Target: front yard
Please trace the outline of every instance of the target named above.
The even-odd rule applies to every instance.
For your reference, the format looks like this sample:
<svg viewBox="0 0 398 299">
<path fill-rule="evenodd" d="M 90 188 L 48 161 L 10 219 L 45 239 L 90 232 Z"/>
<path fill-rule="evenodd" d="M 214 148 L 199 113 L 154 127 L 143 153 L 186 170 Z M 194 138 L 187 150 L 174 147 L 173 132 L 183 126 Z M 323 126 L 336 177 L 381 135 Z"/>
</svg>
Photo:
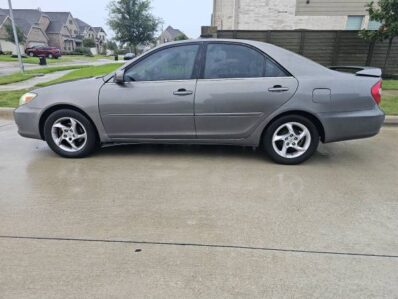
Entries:
<svg viewBox="0 0 398 299">
<path fill-rule="evenodd" d="M 97 66 L 91 66 L 89 67 L 85 66 L 78 69 L 58 79 L 49 82 L 38 84 L 37 87 L 42 87 L 66 81 L 74 80 L 92 77 L 104 75 L 110 73 L 119 68 L 121 64 L 113 63 Z M 0 92 L 0 107 L 8 107 L 13 108 L 17 107 L 19 102 L 19 98 L 25 93 L 30 90 L 17 90 L 15 91 L 8 91 Z"/>
<path fill-rule="evenodd" d="M 92 57 L 81 55 L 65 55 L 57 59 L 47 59 L 47 63 L 50 64 L 59 64 L 72 62 L 76 61 L 83 62 L 94 62 L 97 60 L 102 59 L 106 59 L 113 60 L 113 57 L 106 56 L 102 55 L 97 55 Z M 9 55 L 0 55 L 0 62 L 18 62 L 18 58 L 14 58 Z M 23 62 L 29 64 L 38 64 L 39 62 L 39 58 L 37 57 L 25 57 L 27 58 L 23 58 Z"/>
</svg>

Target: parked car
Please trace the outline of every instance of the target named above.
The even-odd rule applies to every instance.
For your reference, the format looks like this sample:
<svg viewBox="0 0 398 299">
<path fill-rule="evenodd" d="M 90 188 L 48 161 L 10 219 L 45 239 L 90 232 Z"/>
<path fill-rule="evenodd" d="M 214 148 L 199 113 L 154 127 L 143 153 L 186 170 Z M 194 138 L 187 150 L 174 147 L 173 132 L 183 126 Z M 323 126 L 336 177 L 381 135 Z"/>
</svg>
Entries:
<svg viewBox="0 0 398 299">
<path fill-rule="evenodd" d="M 75 158 L 89 156 L 99 145 L 126 143 L 166 143 L 215 144 L 262 147 L 273 161 L 284 164 L 298 164 L 310 158 L 316 150 L 320 141 L 327 143 L 373 136 L 378 133 L 384 121 L 385 115 L 379 107 L 381 99 L 381 70 L 376 68 L 362 68 L 354 74 L 345 73 L 329 69 L 294 53 L 273 45 L 252 41 L 210 39 L 165 44 L 150 51 L 107 76 L 60 84 L 35 90 L 21 97 L 20 106 L 14 113 L 20 136 L 45 140 L 53 151 L 64 157 Z"/>
<path fill-rule="evenodd" d="M 135 58 L 135 54 L 131 53 L 128 53 L 124 55 L 124 60 L 129 61 L 127 60 L 131 60 Z"/>
<path fill-rule="evenodd" d="M 43 56 L 51 59 L 53 58 L 57 59 L 62 56 L 60 49 L 59 49 L 55 47 L 33 46 L 25 49 L 25 53 L 29 56 L 32 57 L 37 56 L 35 57 Z"/>
</svg>

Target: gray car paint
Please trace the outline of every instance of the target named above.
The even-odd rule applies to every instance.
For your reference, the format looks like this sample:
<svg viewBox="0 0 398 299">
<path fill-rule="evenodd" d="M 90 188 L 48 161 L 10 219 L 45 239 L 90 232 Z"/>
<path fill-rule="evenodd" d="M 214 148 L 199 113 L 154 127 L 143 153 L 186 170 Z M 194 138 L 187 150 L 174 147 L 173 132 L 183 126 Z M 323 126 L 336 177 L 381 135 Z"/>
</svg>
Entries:
<svg viewBox="0 0 398 299">
<path fill-rule="evenodd" d="M 378 82 L 380 78 L 354 75 L 331 70 L 301 56 L 273 45 L 252 41 L 208 39 L 195 41 L 199 43 L 210 42 L 238 43 L 258 48 L 283 66 L 293 77 L 273 78 L 210 80 L 190 80 L 183 82 L 132 82 L 121 86 L 112 82 L 113 73 L 101 78 L 89 79 L 65 83 L 34 90 L 39 95 L 31 102 L 21 106 L 15 110 L 15 118 L 21 135 L 27 137 L 41 139 L 40 126 L 48 112 L 61 107 L 74 107 L 84 112 L 95 125 L 102 143 L 123 142 L 227 144 L 258 146 L 264 130 L 273 119 L 287 113 L 304 113 L 312 117 L 321 126 L 320 130 L 324 142 L 329 142 L 373 136 L 379 132 L 384 120 L 384 114 L 376 104 L 371 95 L 371 87 Z M 185 86 L 197 94 L 189 98 L 174 96 L 170 93 L 178 87 Z M 268 87 L 281 84 L 290 88 L 286 93 L 277 95 L 268 93 Z M 313 99 L 318 90 L 330 90 L 330 96 L 318 101 Z M 115 114 L 122 119 L 128 115 L 140 116 L 134 120 L 127 120 L 128 126 L 115 120 Z M 165 44 L 148 52 L 143 55 L 150 55 L 153 51 L 187 42 Z M 133 100 L 127 101 L 128 90 L 139 90 Z M 118 69 L 123 70 L 142 58 L 138 57 Z M 154 100 L 157 107 L 150 107 Z M 147 88 L 156 84 L 157 88 Z"/>
</svg>

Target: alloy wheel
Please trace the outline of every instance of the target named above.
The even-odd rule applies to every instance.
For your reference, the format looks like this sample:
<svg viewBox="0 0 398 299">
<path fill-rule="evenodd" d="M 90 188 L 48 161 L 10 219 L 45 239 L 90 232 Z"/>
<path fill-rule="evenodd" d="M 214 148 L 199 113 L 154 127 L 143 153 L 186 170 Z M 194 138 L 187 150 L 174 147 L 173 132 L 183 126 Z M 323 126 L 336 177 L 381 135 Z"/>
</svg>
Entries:
<svg viewBox="0 0 398 299">
<path fill-rule="evenodd" d="M 300 123 L 296 122 L 289 122 L 280 126 L 274 133 L 272 139 L 272 145 L 274 149 L 277 154 L 284 158 L 292 159 L 300 157 L 306 153 L 309 148 L 311 144 L 311 134 L 308 128 L 304 125 Z"/>
<path fill-rule="evenodd" d="M 87 131 L 85 127 L 79 121 L 74 118 L 70 117 L 65 117 L 59 119 L 53 123 L 51 130 L 51 135 L 54 142 L 58 147 L 65 151 L 72 153 L 77 152 L 83 149 L 87 142 Z"/>
</svg>

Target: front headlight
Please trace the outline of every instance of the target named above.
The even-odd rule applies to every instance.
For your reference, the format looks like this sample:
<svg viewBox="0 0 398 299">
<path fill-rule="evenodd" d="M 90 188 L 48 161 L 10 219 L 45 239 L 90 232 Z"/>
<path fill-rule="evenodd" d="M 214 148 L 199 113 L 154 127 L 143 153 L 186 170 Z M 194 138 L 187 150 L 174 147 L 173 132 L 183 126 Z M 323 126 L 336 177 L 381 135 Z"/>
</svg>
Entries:
<svg viewBox="0 0 398 299">
<path fill-rule="evenodd" d="M 27 93 L 22 96 L 21 97 L 19 103 L 19 105 L 23 105 L 28 103 L 32 101 L 33 99 L 37 97 L 37 94 L 30 92 L 28 93 Z"/>
</svg>

